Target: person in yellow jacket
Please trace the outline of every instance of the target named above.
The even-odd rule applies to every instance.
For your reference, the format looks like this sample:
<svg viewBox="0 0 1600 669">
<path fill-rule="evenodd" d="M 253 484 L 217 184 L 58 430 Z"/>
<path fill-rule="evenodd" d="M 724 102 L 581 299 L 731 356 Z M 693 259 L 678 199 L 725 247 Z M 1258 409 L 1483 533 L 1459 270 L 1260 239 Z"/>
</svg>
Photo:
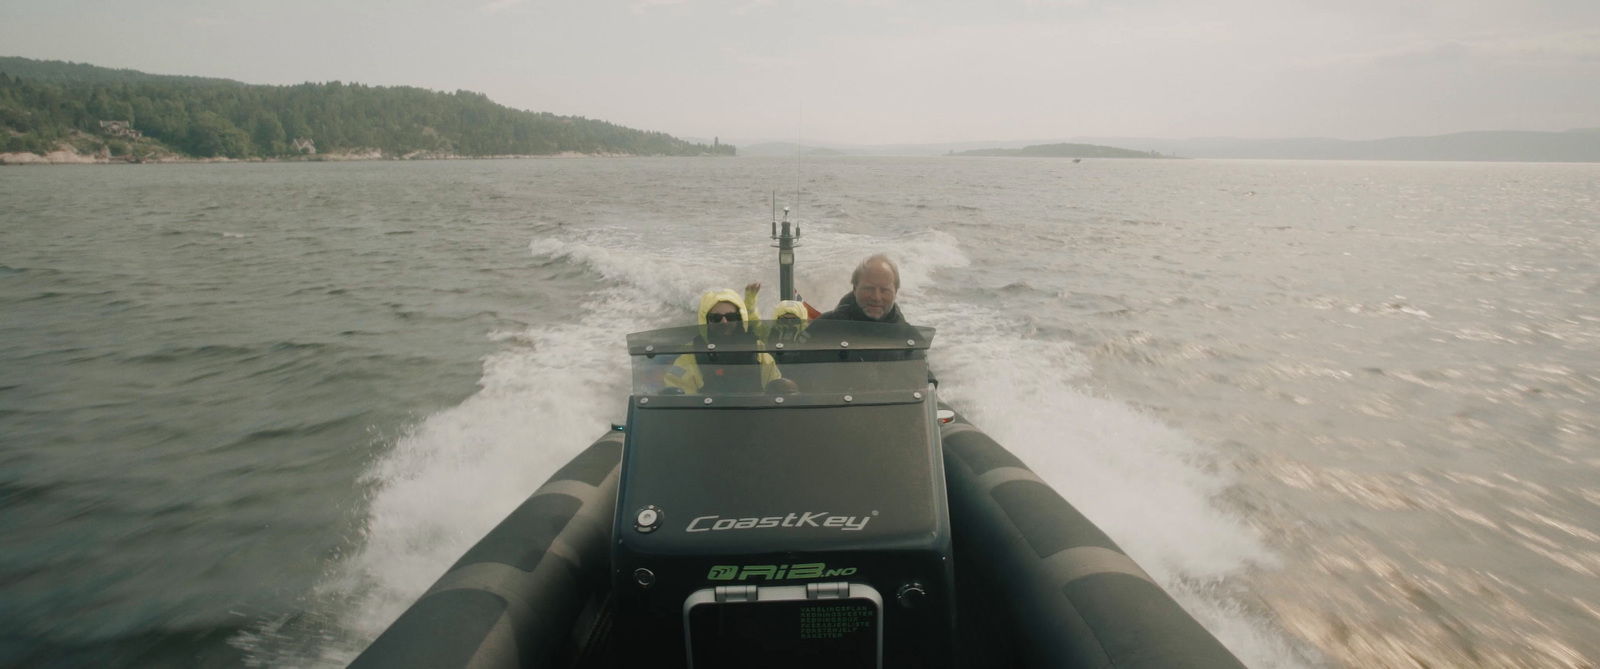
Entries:
<svg viewBox="0 0 1600 669">
<path fill-rule="evenodd" d="M 809 314 L 807 309 L 802 301 L 792 300 L 780 301 L 775 308 L 773 317 L 774 321 L 780 321 L 790 319 L 796 319 L 801 323 L 805 323 L 809 321 Z"/>
<path fill-rule="evenodd" d="M 664 379 L 666 386 L 680 388 L 687 394 L 718 393 L 760 393 L 772 382 L 782 377 L 774 360 L 768 353 L 720 353 L 708 352 L 678 355 Z M 754 343 L 758 340 L 750 322 L 748 310 L 735 291 L 725 289 L 708 291 L 702 294 L 698 311 L 699 334 L 695 340 L 697 350 L 707 343 Z M 754 291 L 749 291 L 746 297 L 753 302 Z M 759 284 L 752 284 L 755 290 L 759 290 Z"/>
<path fill-rule="evenodd" d="M 797 334 L 804 329 L 809 320 L 809 311 L 802 301 L 794 300 L 780 301 L 774 309 L 771 320 L 761 321 L 757 308 L 756 299 L 762 284 L 758 282 L 753 282 L 746 287 L 744 304 L 745 313 L 751 315 L 753 321 L 748 323 L 749 329 L 763 342 L 775 339 L 794 339 Z"/>
</svg>

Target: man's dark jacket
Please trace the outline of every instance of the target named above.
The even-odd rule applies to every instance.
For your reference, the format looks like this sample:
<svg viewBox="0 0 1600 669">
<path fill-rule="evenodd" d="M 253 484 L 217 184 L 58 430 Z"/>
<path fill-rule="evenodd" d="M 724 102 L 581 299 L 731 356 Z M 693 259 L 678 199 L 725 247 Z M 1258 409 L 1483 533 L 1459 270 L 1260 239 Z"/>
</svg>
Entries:
<svg viewBox="0 0 1600 669">
<path fill-rule="evenodd" d="M 834 309 L 818 316 L 817 320 L 842 320 L 907 324 L 897 302 L 882 319 L 873 319 L 866 315 L 857 302 L 853 292 L 845 295 Z M 930 368 L 927 379 L 937 387 L 938 382 Z"/>
<path fill-rule="evenodd" d="M 834 309 L 820 315 L 816 320 L 842 320 L 893 323 L 906 323 L 897 302 L 882 319 L 874 319 L 868 316 L 858 304 L 853 292 L 845 294 Z"/>
</svg>

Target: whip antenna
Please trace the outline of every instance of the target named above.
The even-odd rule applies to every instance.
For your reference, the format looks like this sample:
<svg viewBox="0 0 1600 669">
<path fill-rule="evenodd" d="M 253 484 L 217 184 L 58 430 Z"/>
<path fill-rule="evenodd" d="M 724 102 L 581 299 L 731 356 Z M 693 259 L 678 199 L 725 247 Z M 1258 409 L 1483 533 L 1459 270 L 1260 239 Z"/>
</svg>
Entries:
<svg viewBox="0 0 1600 669">
<path fill-rule="evenodd" d="M 795 175 L 795 183 L 794 206 L 796 228 L 798 232 L 800 201 L 802 184 L 801 179 L 801 161 L 803 150 L 803 105 L 797 103 L 797 129 Z"/>
</svg>

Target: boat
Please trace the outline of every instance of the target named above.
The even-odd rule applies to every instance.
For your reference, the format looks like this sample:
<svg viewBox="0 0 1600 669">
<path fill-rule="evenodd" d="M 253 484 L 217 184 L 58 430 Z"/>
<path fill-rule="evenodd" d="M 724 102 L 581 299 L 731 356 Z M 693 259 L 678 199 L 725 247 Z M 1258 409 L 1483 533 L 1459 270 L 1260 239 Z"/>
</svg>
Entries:
<svg viewBox="0 0 1600 669">
<path fill-rule="evenodd" d="M 688 326 L 626 335 L 634 376 L 625 418 L 570 461 L 464 555 L 351 664 L 352 668 L 666 667 L 696 669 L 739 667 L 1046 667 L 1235 669 L 1244 666 L 1115 543 L 1016 456 L 939 398 L 926 362 L 937 333 L 930 327 L 845 321 L 812 321 L 803 325 L 773 325 L 756 337 L 743 322 Z M 778 235 L 782 292 L 793 296 L 794 234 L 786 219 Z M 689 390 L 667 378 L 687 365 L 697 366 L 705 382 Z M 781 379 L 766 379 L 760 368 L 775 364 Z"/>
</svg>

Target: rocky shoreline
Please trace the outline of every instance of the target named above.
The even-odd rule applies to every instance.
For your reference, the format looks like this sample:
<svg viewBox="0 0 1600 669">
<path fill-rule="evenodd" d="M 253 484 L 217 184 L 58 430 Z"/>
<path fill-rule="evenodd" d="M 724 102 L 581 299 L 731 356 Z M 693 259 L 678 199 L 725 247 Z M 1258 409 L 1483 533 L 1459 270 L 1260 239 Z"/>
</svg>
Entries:
<svg viewBox="0 0 1600 669">
<path fill-rule="evenodd" d="M 65 146 L 46 154 L 23 152 L 0 153 L 0 165 L 59 165 L 173 163 L 305 162 L 336 162 L 390 160 L 481 160 L 639 157 L 632 154 L 614 153 L 589 154 L 569 151 L 557 154 L 472 156 L 420 151 L 402 155 L 385 155 L 380 149 L 374 149 L 283 158 L 260 158 L 238 159 L 221 157 L 211 158 L 192 157 L 169 154 L 139 157 L 129 156 L 112 156 L 107 149 L 85 155 L 70 147 Z"/>
</svg>

